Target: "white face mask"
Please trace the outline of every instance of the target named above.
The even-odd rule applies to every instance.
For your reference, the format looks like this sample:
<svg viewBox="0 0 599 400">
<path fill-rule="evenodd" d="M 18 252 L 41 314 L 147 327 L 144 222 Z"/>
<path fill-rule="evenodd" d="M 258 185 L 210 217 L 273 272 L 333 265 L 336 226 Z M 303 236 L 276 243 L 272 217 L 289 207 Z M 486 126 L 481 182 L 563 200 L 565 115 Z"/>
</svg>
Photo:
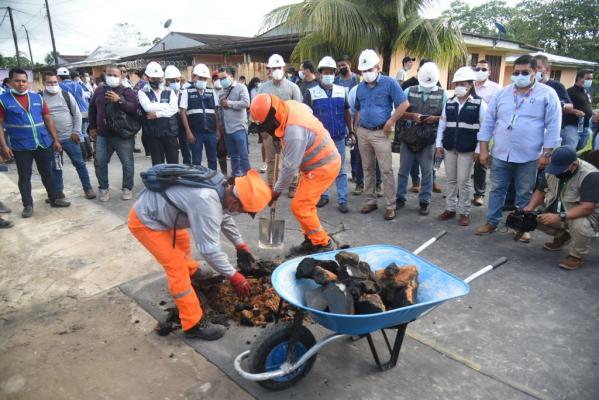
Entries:
<svg viewBox="0 0 599 400">
<path fill-rule="evenodd" d="M 457 97 L 464 97 L 468 92 L 468 88 L 467 88 L 463 86 L 456 86 L 454 91 Z"/>
<path fill-rule="evenodd" d="M 477 81 L 485 81 L 488 77 L 489 72 L 487 71 L 475 71 L 476 82 Z"/>
<path fill-rule="evenodd" d="M 362 75 L 364 79 L 367 83 L 370 83 L 375 81 L 378 75 L 378 72 L 376 71 L 371 71 L 367 72 L 364 72 Z"/>
<path fill-rule="evenodd" d="M 214 84 L 214 88 L 219 90 L 223 88 L 222 87 L 220 80 L 219 81 L 218 79 L 213 82 Z"/>
<path fill-rule="evenodd" d="M 107 76 L 106 77 L 106 84 L 109 86 L 114 88 L 120 86 L 121 82 L 121 80 L 119 77 Z"/>
<path fill-rule="evenodd" d="M 51 94 L 56 94 L 60 92 L 60 86 L 56 85 L 49 85 L 45 86 L 46 91 Z"/>
<path fill-rule="evenodd" d="M 300 79 L 303 80 L 304 80 L 305 76 L 304 72 L 301 69 L 298 73 Z"/>
<path fill-rule="evenodd" d="M 283 79 L 284 77 L 284 71 L 281 69 L 277 69 L 272 72 L 272 76 L 274 80 L 279 81 Z"/>
</svg>

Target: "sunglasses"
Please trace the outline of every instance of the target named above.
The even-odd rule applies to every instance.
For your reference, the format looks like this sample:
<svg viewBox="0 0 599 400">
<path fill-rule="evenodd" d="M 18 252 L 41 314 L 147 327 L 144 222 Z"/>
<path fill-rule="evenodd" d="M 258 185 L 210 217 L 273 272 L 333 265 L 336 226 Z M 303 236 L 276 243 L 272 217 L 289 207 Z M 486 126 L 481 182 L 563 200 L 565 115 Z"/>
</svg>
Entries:
<svg viewBox="0 0 599 400">
<path fill-rule="evenodd" d="M 532 73 L 531 72 L 527 70 L 523 71 L 520 71 L 516 70 L 512 72 L 513 77 L 514 76 L 520 76 L 518 75 L 528 76 Z"/>
<path fill-rule="evenodd" d="M 483 71 L 481 72 L 487 72 L 488 70 L 487 68 L 483 68 L 477 67 L 473 70 L 477 72 Z"/>
</svg>

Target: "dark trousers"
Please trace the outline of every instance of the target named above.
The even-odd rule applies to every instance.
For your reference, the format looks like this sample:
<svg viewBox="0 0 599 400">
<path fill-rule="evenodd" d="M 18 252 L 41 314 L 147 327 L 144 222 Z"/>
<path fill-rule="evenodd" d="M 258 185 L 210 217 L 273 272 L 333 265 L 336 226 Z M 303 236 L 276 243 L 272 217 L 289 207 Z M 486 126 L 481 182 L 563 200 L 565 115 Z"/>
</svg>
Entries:
<svg viewBox="0 0 599 400">
<path fill-rule="evenodd" d="M 152 161 L 152 165 L 162 164 L 166 162 L 170 164 L 178 164 L 178 155 L 179 145 L 177 137 L 165 136 L 160 137 L 147 137 L 147 141 Z"/>
<path fill-rule="evenodd" d="M 48 195 L 48 198 L 55 199 L 52 176 L 51 167 L 53 155 L 53 148 L 50 146 L 44 149 L 40 147 L 34 150 L 28 151 L 17 151 L 13 150 L 14 157 L 18 173 L 18 185 L 21 196 L 23 206 L 33 206 L 31 181 L 33 161 L 35 160 L 36 166 Z"/>
<path fill-rule="evenodd" d="M 187 140 L 186 133 L 184 129 L 179 129 L 178 140 L 181 153 L 182 159 L 183 164 L 191 165 L 192 162 L 191 157 L 191 149 L 189 144 Z"/>
<path fill-rule="evenodd" d="M 147 134 L 144 133 L 142 128 L 141 133 L 141 142 L 146 156 L 150 155 L 150 151 Z"/>
<path fill-rule="evenodd" d="M 478 197 L 484 197 L 486 190 L 486 183 L 487 167 L 484 166 L 477 161 L 474 165 L 473 173 L 473 177 L 474 195 Z M 515 193 L 514 196 L 515 198 Z"/>
</svg>

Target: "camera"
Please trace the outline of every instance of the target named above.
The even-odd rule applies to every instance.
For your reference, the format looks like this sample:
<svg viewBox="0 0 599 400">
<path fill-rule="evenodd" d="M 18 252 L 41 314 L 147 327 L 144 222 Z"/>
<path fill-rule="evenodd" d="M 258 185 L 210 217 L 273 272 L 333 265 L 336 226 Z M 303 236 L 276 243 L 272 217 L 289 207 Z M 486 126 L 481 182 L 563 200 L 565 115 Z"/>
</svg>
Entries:
<svg viewBox="0 0 599 400">
<path fill-rule="evenodd" d="M 529 232 L 534 231 L 537 227 L 537 217 L 543 212 L 539 210 L 529 212 L 518 209 L 507 215 L 505 226 L 506 225 L 509 228 L 515 230 L 516 234 L 514 238 L 515 241 L 519 240 L 525 232 Z"/>
</svg>

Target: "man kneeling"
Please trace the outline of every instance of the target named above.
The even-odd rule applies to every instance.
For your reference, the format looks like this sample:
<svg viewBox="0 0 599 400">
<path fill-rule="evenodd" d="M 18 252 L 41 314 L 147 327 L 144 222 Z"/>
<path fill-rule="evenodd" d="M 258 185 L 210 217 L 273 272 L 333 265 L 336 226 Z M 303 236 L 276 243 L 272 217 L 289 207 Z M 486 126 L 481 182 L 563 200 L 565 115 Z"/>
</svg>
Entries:
<svg viewBox="0 0 599 400">
<path fill-rule="evenodd" d="M 566 258 L 560 261 L 559 266 L 565 269 L 572 270 L 576 269 L 583 264 L 583 256 L 588 254 L 592 238 L 599 236 L 599 177 L 599 170 L 589 163 L 577 158 L 575 151 L 568 147 L 558 147 L 551 156 L 551 161 L 545 172 L 545 180 L 537 186 L 529 204 L 525 207 L 523 211 L 532 211 L 544 202 L 546 211 L 538 216 L 538 229 L 554 237 L 553 242 L 544 243 L 544 249 L 551 251 L 557 251 L 571 241 L 570 252 Z"/>
</svg>

